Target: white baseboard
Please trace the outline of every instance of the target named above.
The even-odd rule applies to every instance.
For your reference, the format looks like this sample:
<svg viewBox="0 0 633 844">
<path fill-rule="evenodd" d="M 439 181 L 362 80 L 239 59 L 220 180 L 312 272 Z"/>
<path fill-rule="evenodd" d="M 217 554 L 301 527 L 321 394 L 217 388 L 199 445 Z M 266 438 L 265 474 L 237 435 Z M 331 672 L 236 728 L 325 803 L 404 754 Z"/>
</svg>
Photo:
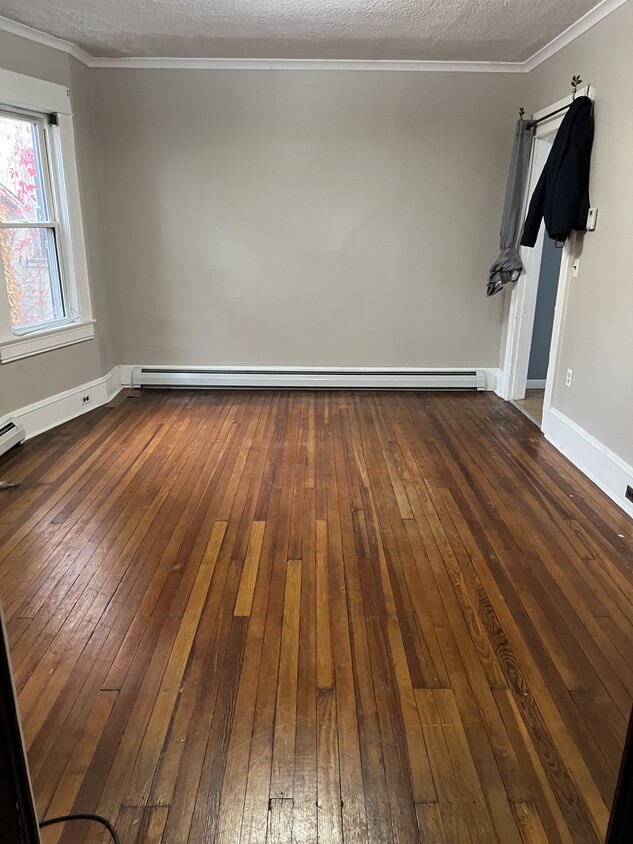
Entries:
<svg viewBox="0 0 633 844">
<path fill-rule="evenodd" d="M 117 366 L 104 376 L 38 402 L 13 411 L 0 420 L 0 424 L 11 419 L 24 427 L 28 439 L 46 431 L 109 402 L 122 389 L 120 368 Z M 89 402 L 84 404 L 82 400 L 84 396 L 89 396 Z"/>
<path fill-rule="evenodd" d="M 549 414 L 544 432 L 547 439 L 577 467 L 631 517 L 633 517 L 633 504 L 625 498 L 626 485 L 633 485 L 633 467 L 629 465 L 616 454 L 555 408 L 551 408 Z"/>
<path fill-rule="evenodd" d="M 527 379 L 526 384 L 526 389 L 545 389 L 546 383 L 546 379 Z"/>
<path fill-rule="evenodd" d="M 490 370 L 494 375 L 494 387 L 489 389 L 494 389 L 494 392 L 500 397 L 507 400 L 507 377 L 505 372 L 499 368 L 494 370 Z"/>
<path fill-rule="evenodd" d="M 304 367 L 256 366 L 216 366 L 212 367 L 194 366 L 179 367 L 171 365 L 121 365 L 121 383 L 126 386 L 134 386 L 144 383 L 148 386 L 223 388 L 330 388 L 369 389 L 392 388 L 432 389 L 437 382 L 438 388 L 467 387 L 475 383 L 470 374 L 476 371 L 480 374 L 478 388 L 485 390 L 495 390 L 497 370 L 483 367 L 431 367 L 427 368 L 403 367 L 326 367 L 320 368 Z M 141 370 L 146 370 L 145 380 L 141 379 Z M 441 376 L 446 376 L 444 383 Z"/>
</svg>

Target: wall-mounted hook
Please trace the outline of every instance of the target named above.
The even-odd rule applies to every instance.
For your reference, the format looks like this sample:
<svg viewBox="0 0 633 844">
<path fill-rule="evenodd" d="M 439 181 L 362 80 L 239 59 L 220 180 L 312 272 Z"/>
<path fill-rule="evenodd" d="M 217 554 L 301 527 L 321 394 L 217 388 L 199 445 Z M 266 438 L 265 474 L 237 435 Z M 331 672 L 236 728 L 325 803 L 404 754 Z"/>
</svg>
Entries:
<svg viewBox="0 0 633 844">
<path fill-rule="evenodd" d="M 519 115 L 521 120 L 523 120 L 525 112 L 525 111 L 524 107 L 520 107 L 519 110 Z"/>
<path fill-rule="evenodd" d="M 575 98 L 578 86 L 582 84 L 582 80 L 580 75 L 574 75 L 571 80 L 572 94 L 572 100 L 576 99 Z"/>
</svg>

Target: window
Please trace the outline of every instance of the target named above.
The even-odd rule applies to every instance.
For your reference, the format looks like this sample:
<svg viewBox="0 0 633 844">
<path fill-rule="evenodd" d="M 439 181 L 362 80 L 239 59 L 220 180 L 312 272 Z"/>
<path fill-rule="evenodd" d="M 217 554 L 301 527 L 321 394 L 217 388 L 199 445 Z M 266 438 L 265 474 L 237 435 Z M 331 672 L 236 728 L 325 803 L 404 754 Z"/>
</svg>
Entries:
<svg viewBox="0 0 633 844">
<path fill-rule="evenodd" d="M 60 86 L 0 70 L 0 359 L 2 363 L 92 338 L 94 331 L 90 301 L 74 148 L 72 117 L 67 90 Z"/>
<path fill-rule="evenodd" d="M 8 296 L 12 329 L 16 333 L 49 327 L 65 319 L 67 310 L 60 267 L 59 220 L 48 151 L 47 126 L 44 117 L 20 117 L 0 110 L 0 256 L 3 266 L 4 280 Z"/>
</svg>

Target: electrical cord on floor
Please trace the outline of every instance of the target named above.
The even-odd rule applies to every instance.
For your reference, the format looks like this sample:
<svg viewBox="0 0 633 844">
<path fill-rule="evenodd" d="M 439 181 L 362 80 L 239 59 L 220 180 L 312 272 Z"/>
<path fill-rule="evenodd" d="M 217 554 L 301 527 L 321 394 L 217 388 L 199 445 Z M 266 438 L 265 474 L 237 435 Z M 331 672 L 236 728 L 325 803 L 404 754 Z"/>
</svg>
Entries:
<svg viewBox="0 0 633 844">
<path fill-rule="evenodd" d="M 121 844 L 120 840 L 112 824 L 105 818 L 95 814 L 79 813 L 77 814 L 71 814 L 44 820 L 39 823 L 40 828 L 59 823 L 75 820 L 84 820 L 93 821 L 102 824 L 109 832 L 115 844 Z"/>
</svg>

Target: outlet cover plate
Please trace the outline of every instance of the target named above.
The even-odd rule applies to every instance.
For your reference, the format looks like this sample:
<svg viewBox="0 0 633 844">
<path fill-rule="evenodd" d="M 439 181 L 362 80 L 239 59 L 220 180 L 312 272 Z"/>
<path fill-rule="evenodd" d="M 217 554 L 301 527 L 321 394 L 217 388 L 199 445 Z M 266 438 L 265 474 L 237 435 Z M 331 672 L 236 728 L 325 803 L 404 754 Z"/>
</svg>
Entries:
<svg viewBox="0 0 633 844">
<path fill-rule="evenodd" d="M 588 213 L 586 227 L 587 231 L 592 231 L 596 229 L 598 212 L 598 208 L 589 208 Z"/>
</svg>

